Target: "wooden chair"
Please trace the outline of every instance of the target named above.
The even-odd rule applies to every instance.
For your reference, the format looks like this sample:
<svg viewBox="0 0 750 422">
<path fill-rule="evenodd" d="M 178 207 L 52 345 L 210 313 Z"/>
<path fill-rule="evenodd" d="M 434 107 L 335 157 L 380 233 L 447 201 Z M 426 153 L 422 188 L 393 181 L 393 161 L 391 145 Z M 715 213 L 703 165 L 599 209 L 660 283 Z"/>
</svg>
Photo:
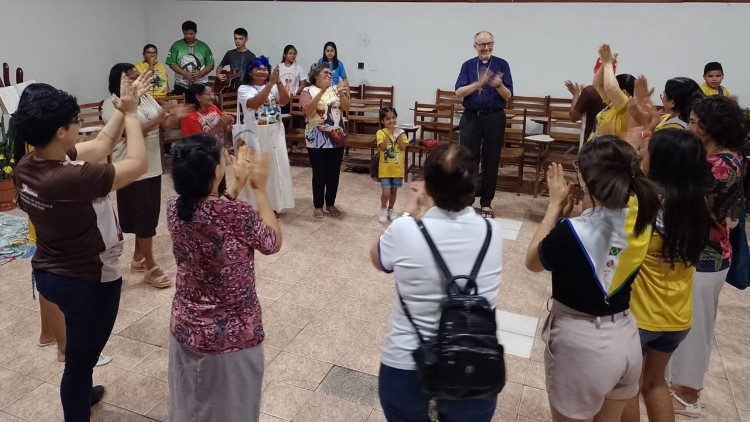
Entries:
<svg viewBox="0 0 750 422">
<path fill-rule="evenodd" d="M 80 114 L 79 116 L 83 121 L 80 126 L 79 133 L 84 138 L 88 139 L 92 138 L 104 128 L 104 122 L 102 116 L 102 107 L 103 101 L 100 102 L 79 104 Z"/>
<path fill-rule="evenodd" d="M 8 86 L 12 85 L 10 78 L 10 67 L 8 63 L 3 63 L 3 72 L 2 79 L 0 79 L 0 87 Z M 23 82 L 23 71 L 20 67 L 16 69 L 15 76 L 15 83 L 18 84 Z"/>
<path fill-rule="evenodd" d="M 539 184 L 544 185 L 546 182 L 546 170 L 549 165 L 554 162 L 562 165 L 564 171 L 567 172 L 575 173 L 575 168 L 573 164 L 577 158 L 579 149 L 583 142 L 584 124 L 582 120 L 577 121 L 573 121 L 569 118 L 568 109 L 559 108 L 555 111 L 554 107 L 551 111 L 549 130 L 549 137 L 553 139 L 549 147 L 542 155 L 541 172 L 541 182 L 537 181 L 534 186 L 535 194 L 538 194 Z M 577 178 L 573 177 L 573 185 L 578 186 Z"/>
<path fill-rule="evenodd" d="M 362 99 L 362 85 L 350 85 L 349 87 L 350 99 Z"/>
<path fill-rule="evenodd" d="M 307 156 L 305 135 L 304 131 L 305 121 L 305 116 L 302 110 L 299 95 L 292 95 L 290 98 L 290 117 L 285 127 L 285 136 L 289 159 L 291 164 L 298 165 L 306 165 L 308 162 Z"/>
<path fill-rule="evenodd" d="M 550 97 L 516 96 L 514 94 L 509 103 L 508 108 L 519 110 L 525 110 L 527 118 L 544 126 L 543 133 L 547 133 L 547 126 L 549 121 L 548 114 L 548 110 Z"/>
<path fill-rule="evenodd" d="M 350 107 L 346 115 L 348 122 L 349 134 L 363 133 L 364 126 L 379 126 L 379 111 L 384 105 L 383 100 L 379 98 L 375 98 L 373 99 L 350 99 Z"/>
<path fill-rule="evenodd" d="M 520 195 L 523 183 L 524 161 L 524 136 L 526 125 L 526 117 L 525 110 L 520 110 L 506 109 L 506 116 L 513 116 L 506 118 L 505 140 L 500 157 L 500 167 L 513 166 L 517 166 L 517 174 L 515 180 L 515 188 L 517 195 Z M 504 182 L 498 173 L 498 186 L 504 185 Z"/>
<path fill-rule="evenodd" d="M 166 145 L 179 140 L 183 138 L 180 128 L 174 129 L 163 129 L 160 133 L 160 141 L 162 148 Z M 185 98 L 183 93 L 179 95 L 168 95 L 164 97 L 158 101 L 161 105 L 169 103 L 185 104 Z"/>
<path fill-rule="evenodd" d="M 236 92 L 230 92 L 226 93 L 219 93 L 218 105 L 219 109 L 226 113 L 235 113 L 237 110 L 237 105 L 238 101 Z"/>
<path fill-rule="evenodd" d="M 456 112 L 462 112 L 463 110 L 462 99 L 456 96 L 455 91 L 449 91 L 445 90 L 437 89 L 435 103 L 438 104 L 453 104 Z"/>
<path fill-rule="evenodd" d="M 411 164 L 408 163 L 409 157 L 406 158 L 406 179 L 410 173 L 416 176 L 422 174 L 422 163 L 423 157 L 430 151 L 419 144 L 419 141 L 427 139 L 435 139 L 441 144 L 453 142 L 453 137 L 456 126 L 454 122 L 455 114 L 455 108 L 453 104 L 435 104 L 414 102 L 414 117 L 413 124 L 419 128 L 414 137 L 414 145 L 407 146 L 407 155 L 411 154 Z"/>
<path fill-rule="evenodd" d="M 364 84 L 366 85 L 362 85 L 362 89 L 361 98 L 368 100 L 373 99 L 377 99 L 381 100 L 382 106 L 393 107 L 394 101 L 394 86 L 380 86 L 368 85 Z"/>
</svg>

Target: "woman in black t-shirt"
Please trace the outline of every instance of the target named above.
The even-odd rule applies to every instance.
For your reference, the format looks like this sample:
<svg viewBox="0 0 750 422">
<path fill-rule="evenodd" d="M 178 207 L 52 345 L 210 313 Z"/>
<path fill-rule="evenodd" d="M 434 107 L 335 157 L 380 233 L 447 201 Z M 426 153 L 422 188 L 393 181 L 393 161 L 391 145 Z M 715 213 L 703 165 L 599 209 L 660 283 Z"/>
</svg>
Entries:
<svg viewBox="0 0 750 422">
<path fill-rule="evenodd" d="M 637 272 L 645 257 L 651 234 L 651 225 L 658 213 L 659 201 L 655 187 L 641 171 L 636 151 L 626 142 L 616 136 L 603 136 L 583 145 L 577 163 L 578 177 L 585 196 L 583 214 L 574 218 L 568 218 L 573 206 L 570 190 L 559 164 L 551 164 L 548 174 L 550 201 L 547 211 L 529 246 L 525 263 L 529 270 L 538 272 L 546 269 L 552 273 L 552 308 L 542 333 L 546 343 L 545 362 L 547 389 L 554 421 L 586 420 L 619 421 L 626 401 L 637 394 L 642 362 L 640 343 L 636 323 L 629 311 L 630 288 Z"/>
</svg>

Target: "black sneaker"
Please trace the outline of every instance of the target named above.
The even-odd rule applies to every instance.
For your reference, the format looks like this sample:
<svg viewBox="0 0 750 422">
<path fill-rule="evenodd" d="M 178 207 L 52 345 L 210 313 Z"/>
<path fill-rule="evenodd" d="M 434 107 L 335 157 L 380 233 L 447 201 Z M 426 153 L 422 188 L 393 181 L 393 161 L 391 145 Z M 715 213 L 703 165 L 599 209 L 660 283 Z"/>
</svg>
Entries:
<svg viewBox="0 0 750 422">
<path fill-rule="evenodd" d="M 90 405 L 93 406 L 100 402 L 102 399 L 105 393 L 105 389 L 102 385 L 99 385 L 92 387 L 90 394 Z"/>
</svg>

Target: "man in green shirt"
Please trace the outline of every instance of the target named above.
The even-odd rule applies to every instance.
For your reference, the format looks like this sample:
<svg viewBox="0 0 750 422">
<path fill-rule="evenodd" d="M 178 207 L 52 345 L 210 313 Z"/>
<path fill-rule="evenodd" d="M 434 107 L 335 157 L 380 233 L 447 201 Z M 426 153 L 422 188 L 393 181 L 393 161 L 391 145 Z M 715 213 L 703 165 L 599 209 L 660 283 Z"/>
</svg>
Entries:
<svg viewBox="0 0 750 422">
<path fill-rule="evenodd" d="M 196 39 L 197 27 L 196 23 L 192 21 L 185 21 L 182 25 L 182 30 L 184 38 L 173 43 L 170 49 L 165 63 L 175 72 L 175 81 L 173 93 L 178 94 L 184 93 L 191 84 L 196 83 L 208 84 L 208 76 L 214 68 L 214 59 L 211 51 L 207 44 L 201 41 Z"/>
</svg>

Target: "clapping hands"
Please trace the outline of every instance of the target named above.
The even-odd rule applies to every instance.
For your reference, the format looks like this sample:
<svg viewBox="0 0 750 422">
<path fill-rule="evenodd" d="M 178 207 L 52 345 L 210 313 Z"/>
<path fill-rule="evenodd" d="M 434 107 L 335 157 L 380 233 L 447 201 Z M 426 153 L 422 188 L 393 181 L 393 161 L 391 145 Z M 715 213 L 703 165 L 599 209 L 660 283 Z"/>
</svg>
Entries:
<svg viewBox="0 0 750 422">
<path fill-rule="evenodd" d="M 548 167 L 547 178 L 549 193 L 550 207 L 554 207 L 559 211 L 561 215 L 565 217 L 569 216 L 572 211 L 574 203 L 571 188 L 565 179 L 564 172 L 562 165 L 557 163 L 553 163 Z"/>
<path fill-rule="evenodd" d="M 130 80 L 125 73 L 122 74 L 120 84 L 120 97 L 115 97 L 114 104 L 115 108 L 123 113 L 131 113 L 135 112 L 138 106 L 139 98 L 145 94 L 151 86 L 154 78 L 154 73 L 150 71 L 141 74 L 133 81 Z"/>
</svg>

